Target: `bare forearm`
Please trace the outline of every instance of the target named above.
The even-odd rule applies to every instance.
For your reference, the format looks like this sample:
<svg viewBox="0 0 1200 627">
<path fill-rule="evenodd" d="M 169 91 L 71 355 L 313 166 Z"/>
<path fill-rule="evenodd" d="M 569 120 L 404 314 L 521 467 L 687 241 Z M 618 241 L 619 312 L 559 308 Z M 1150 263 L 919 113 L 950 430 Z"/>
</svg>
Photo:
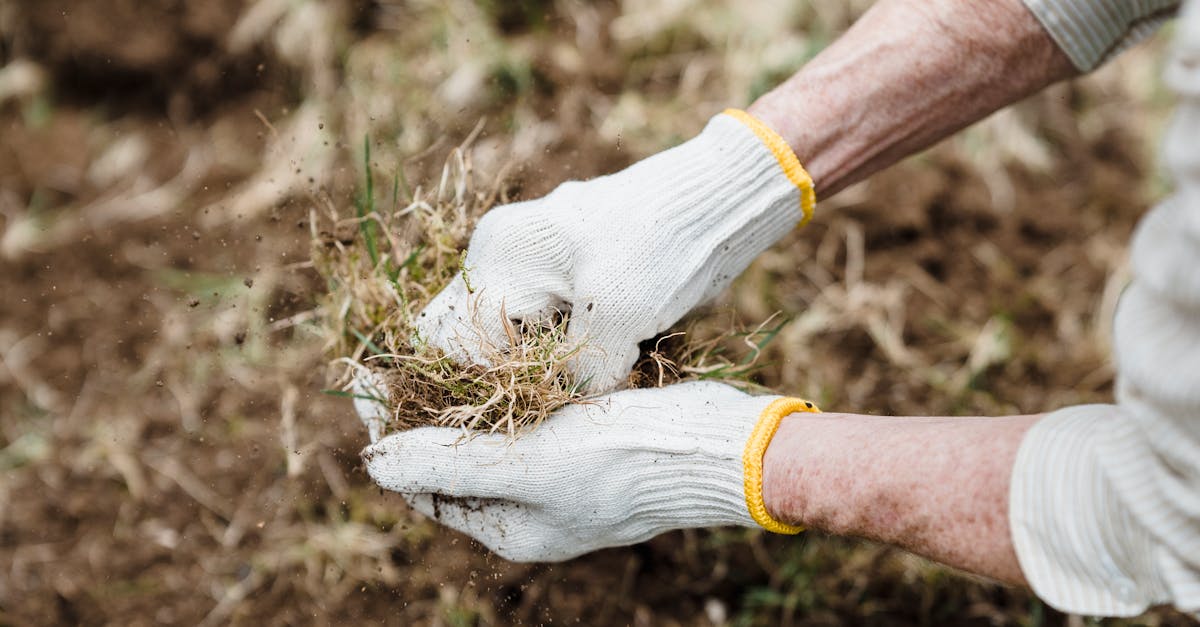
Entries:
<svg viewBox="0 0 1200 627">
<path fill-rule="evenodd" d="M 837 534 L 862 537 L 899 547 L 964 570 L 1015 584 L 1024 581 L 1014 551 L 1007 517 L 1009 484 L 1014 460 L 1023 435 L 1041 416 L 1021 416 L 994 418 L 904 418 L 833 414 L 796 414 L 784 420 L 765 455 L 763 493 L 768 510 L 780 520 Z"/>
<path fill-rule="evenodd" d="M 982 3 L 957 0 L 881 0 L 842 36 L 787 81 L 755 102 L 749 109 L 787 140 L 812 176 L 819 196 L 828 196 L 996 111 L 1076 72 L 1070 62 L 1019 0 L 1000 0 Z"/>
</svg>

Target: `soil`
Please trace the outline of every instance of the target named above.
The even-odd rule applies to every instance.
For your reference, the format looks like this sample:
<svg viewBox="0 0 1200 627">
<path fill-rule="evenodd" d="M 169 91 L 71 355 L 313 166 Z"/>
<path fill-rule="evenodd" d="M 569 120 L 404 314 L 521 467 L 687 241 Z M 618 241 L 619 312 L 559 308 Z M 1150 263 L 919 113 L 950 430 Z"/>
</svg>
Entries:
<svg viewBox="0 0 1200 627">
<path fill-rule="evenodd" d="M 247 2 L 21 0 L 0 10 L 0 62 L 29 58 L 47 74 L 45 91 L 0 102 L 0 357 L 0 624 L 289 624 L 363 622 L 408 625 L 576 624 L 609 625 L 1067 624 L 1025 591 L 968 578 L 891 549 L 813 533 L 795 539 L 738 530 L 687 530 L 555 565 L 513 565 L 407 509 L 400 498 L 372 486 L 358 459 L 366 435 L 346 400 L 321 393 L 330 383 L 320 344 L 305 322 L 321 286 L 308 263 L 310 209 L 351 197 L 356 138 L 343 138 L 326 187 L 315 195 L 288 193 L 262 211 L 231 220 L 210 219 L 260 167 L 276 126 L 304 102 L 308 72 L 264 42 L 234 54 L 222 44 Z M 825 203 L 822 216 L 771 249 L 709 313 L 758 322 L 779 310 L 793 318 L 768 349 L 760 383 L 812 398 L 824 408 L 899 414 L 1030 412 L 1111 397 L 1112 369 L 1104 339 L 1108 297 L 1120 286 L 1127 235 L 1156 195 L 1149 149 L 1155 127 L 1118 122 L 1131 106 L 1152 115 L 1160 105 L 1129 99 L 1104 80 L 1059 87 L 1021 106 L 1021 122 L 1048 145 L 1053 158 L 1040 169 L 1003 160 L 982 167 L 957 144 L 945 144 Z M 632 89 L 670 95 L 686 80 L 670 51 L 701 46 L 683 36 L 643 51 L 627 67 L 607 60 L 570 74 L 554 61 L 562 44 L 585 46 L 581 23 L 608 25 L 617 9 L 533 2 L 487 14 L 513 49 L 532 48 L 534 85 L 521 101 L 566 131 L 509 172 L 510 197 L 533 198 L 562 181 L 610 172 L 651 152 L 598 133 L 579 101 L 580 84 L 597 97 Z M 429 180 L 448 148 L 466 136 L 481 111 L 489 114 L 483 140 L 506 141 L 506 101 L 490 100 L 439 124 L 443 145 L 402 165 L 411 181 Z M 412 6 L 384 2 L 343 6 L 347 50 L 376 41 L 388 20 L 413 18 Z M 174 201 L 134 215 L 113 209 L 177 177 L 201 145 L 218 146 L 217 156 Z M 1179 614 L 1160 610 L 1140 619 L 1155 624 L 1189 624 Z M 136 148 L 120 154 L 113 147 L 131 137 Z M 1082 106 L 1102 96 L 1118 104 Z M 1094 124 L 1074 122 L 1083 110 Z"/>
</svg>

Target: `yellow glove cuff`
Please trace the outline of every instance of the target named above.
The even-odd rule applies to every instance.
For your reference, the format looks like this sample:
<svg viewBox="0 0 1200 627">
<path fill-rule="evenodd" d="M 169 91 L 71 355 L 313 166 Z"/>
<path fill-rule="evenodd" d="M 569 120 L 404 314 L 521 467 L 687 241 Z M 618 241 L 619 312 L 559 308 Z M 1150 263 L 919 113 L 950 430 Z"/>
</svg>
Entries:
<svg viewBox="0 0 1200 627">
<path fill-rule="evenodd" d="M 775 157 L 787 177 L 800 191 L 800 202 L 802 214 L 799 226 L 807 224 L 814 214 L 816 201 L 813 181 L 785 140 L 761 121 L 744 111 L 730 108 L 722 112 L 736 119 L 751 129 Z"/>
<path fill-rule="evenodd" d="M 743 455 L 744 479 L 744 492 L 747 507 L 752 519 L 768 531 L 783 534 L 796 534 L 803 531 L 803 527 L 783 523 L 775 519 L 767 512 L 762 493 L 763 469 L 763 460 L 766 450 L 784 417 L 797 412 L 822 413 L 813 403 L 799 398 L 784 397 L 775 400 L 764 409 L 746 444 Z"/>
</svg>

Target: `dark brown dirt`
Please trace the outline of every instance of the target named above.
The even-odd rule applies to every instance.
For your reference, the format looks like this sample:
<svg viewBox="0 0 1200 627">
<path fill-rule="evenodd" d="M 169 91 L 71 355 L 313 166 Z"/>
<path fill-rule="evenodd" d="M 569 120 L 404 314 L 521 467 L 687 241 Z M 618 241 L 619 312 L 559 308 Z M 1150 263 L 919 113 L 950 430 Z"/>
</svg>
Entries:
<svg viewBox="0 0 1200 627">
<path fill-rule="evenodd" d="M 292 197 L 258 216 L 215 226 L 204 221 L 207 204 L 252 175 L 269 132 L 254 113 L 276 121 L 298 103 L 295 78 L 265 47 L 227 56 L 219 44 L 245 2 L 18 1 L 0 62 L 20 56 L 38 61 L 50 73 L 53 113 L 38 117 L 25 100 L 0 104 L 0 232 L 32 213 L 77 228 L 68 243 L 30 245 L 0 263 L 0 624 L 292 624 L 360 622 L 407 625 L 584 624 L 980 625 L 1066 623 L 1027 593 L 963 577 L 896 551 L 811 533 L 797 540 L 738 530 L 686 531 L 556 565 L 515 565 L 498 560 L 466 538 L 433 525 L 369 483 L 357 460 L 365 437 L 347 402 L 320 393 L 328 385 L 319 340 L 291 318 L 311 309 L 319 284 L 307 265 L 311 197 Z M 1073 123 L 1079 87 L 1065 87 L 1022 106 L 1022 113 L 1058 150 L 1044 172 L 1006 164 L 986 172 L 951 146 L 940 147 L 832 200 L 826 213 L 766 255 L 714 310 L 717 315 L 758 322 L 778 310 L 798 317 L 769 348 L 762 383 L 813 397 L 828 409 L 897 413 L 1031 412 L 1110 396 L 1111 369 L 1091 315 L 1119 267 L 1127 235 L 1154 195 L 1138 183 L 1149 171 L 1139 130 L 1117 126 L 1097 136 Z M 575 88 L 611 95 L 624 87 L 621 64 L 598 63 L 575 75 L 545 61 L 533 100 L 541 114 L 571 129 L 540 158 L 518 165 L 508 189 L 514 197 L 535 197 L 565 179 L 609 172 L 640 157 L 592 132 Z M 215 164 L 179 204 L 146 219 L 97 224 L 88 212 L 113 190 L 88 174 L 112 139 L 141 133 L 151 156 L 138 171 L 150 187 L 175 177 L 203 133 L 224 123 L 239 152 Z M 526 27 L 508 10 L 495 15 L 512 41 L 533 39 L 550 50 L 568 17 L 531 2 L 550 27 Z M 650 92 L 669 93 L 683 80 L 671 57 L 636 81 Z M 472 110 L 445 127 L 449 146 L 462 139 L 476 119 Z M 1012 178 L 1011 210 L 996 209 L 995 177 Z M 805 331 L 802 312 L 823 308 L 835 317 L 815 332 Z M 406 165 L 413 180 L 433 171 L 445 150 Z M 348 199 L 347 150 L 330 196 Z M 1160 610 L 1143 618 L 1151 624 L 1188 624 L 1181 616 Z M 503 123 L 492 118 L 486 136 L 504 136 Z M 597 13 L 603 24 L 616 10 L 605 4 Z M 369 17 L 351 23 L 367 37 Z M 838 294 L 870 287 L 859 300 Z M 980 340 L 996 336 L 1004 351 Z M 900 347 L 886 344 L 890 327 Z"/>
<path fill-rule="evenodd" d="M 184 2 L 177 0 L 78 2 L 67 0 L 17 0 L 14 52 L 43 60 L 54 75 L 55 93 L 61 100 L 89 106 L 109 106 L 117 110 L 137 109 L 183 116 L 207 110 L 226 99 L 259 90 L 264 80 L 282 69 L 261 49 L 229 54 L 222 45 L 227 34 L 249 3 L 244 0 L 215 0 L 203 2 Z"/>
</svg>

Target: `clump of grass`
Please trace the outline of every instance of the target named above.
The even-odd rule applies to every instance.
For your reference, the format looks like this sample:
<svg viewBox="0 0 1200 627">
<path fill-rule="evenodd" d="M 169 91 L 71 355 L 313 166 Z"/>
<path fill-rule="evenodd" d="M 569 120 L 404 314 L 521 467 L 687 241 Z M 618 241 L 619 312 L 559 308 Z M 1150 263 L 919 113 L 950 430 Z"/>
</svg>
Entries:
<svg viewBox="0 0 1200 627">
<path fill-rule="evenodd" d="M 564 404 L 586 402 L 567 365 L 580 347 L 567 344 L 565 316 L 554 323 L 522 329 L 506 320 L 507 345 L 483 347 L 489 365 L 458 363 L 422 341 L 414 342 L 416 318 L 427 303 L 462 270 L 463 254 L 477 219 L 499 201 L 499 182 L 482 186 L 463 147 L 452 150 L 435 185 L 410 190 L 400 174 L 392 180 L 390 204 L 378 202 L 368 143 L 364 145 L 366 179 L 352 216 L 343 216 L 332 202 L 326 202 L 325 215 L 313 215 L 314 265 L 327 282 L 328 291 L 320 305 L 329 354 L 340 368 L 345 390 L 327 391 L 342 396 L 364 396 L 347 381 L 369 371 L 378 389 L 364 395 L 388 407 L 387 432 L 431 425 L 455 427 L 474 432 L 501 432 L 513 437 L 535 426 Z M 749 351 L 740 361 L 728 357 L 725 350 L 732 333 L 696 333 L 693 328 L 672 331 L 643 344 L 643 356 L 629 378 L 631 387 L 656 387 L 687 379 L 722 379 L 748 384 L 760 347 L 780 330 L 778 326 L 741 335 Z"/>
</svg>

